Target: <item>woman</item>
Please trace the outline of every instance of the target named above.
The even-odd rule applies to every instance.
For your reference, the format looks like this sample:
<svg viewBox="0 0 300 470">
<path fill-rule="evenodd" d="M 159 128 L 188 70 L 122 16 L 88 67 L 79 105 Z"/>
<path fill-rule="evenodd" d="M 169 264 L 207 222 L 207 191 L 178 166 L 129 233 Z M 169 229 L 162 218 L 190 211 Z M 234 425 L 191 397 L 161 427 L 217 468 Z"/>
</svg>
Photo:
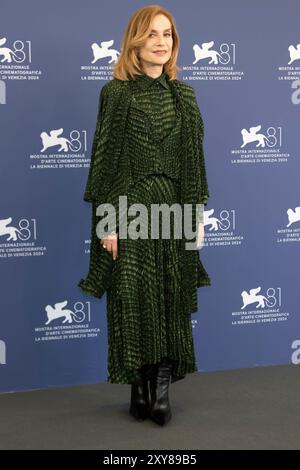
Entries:
<svg viewBox="0 0 300 470">
<path fill-rule="evenodd" d="M 179 39 L 173 15 L 157 4 L 141 8 L 133 14 L 126 29 L 119 58 L 114 68 L 113 79 L 101 88 L 97 125 L 93 143 L 91 163 L 84 199 L 92 203 L 92 225 L 89 275 L 78 284 L 85 292 L 100 298 L 107 291 L 108 347 L 108 380 L 112 383 L 131 383 L 130 413 L 138 420 L 144 420 L 147 416 L 160 425 L 167 423 L 172 417 L 169 399 L 169 384 L 184 378 L 186 374 L 197 371 L 190 314 L 197 311 L 197 287 L 211 285 L 211 281 L 198 256 L 204 237 L 203 208 L 209 197 L 202 143 L 203 139 L 203 123 L 193 87 L 176 79 Z M 182 209 L 181 222 L 191 221 L 194 237 L 187 237 L 182 231 L 180 239 L 176 233 L 175 215 L 170 221 L 168 237 L 162 236 L 167 224 L 158 217 L 150 220 L 142 210 L 137 224 L 137 217 L 128 212 L 124 225 L 124 210 L 121 206 L 119 196 L 127 197 L 127 208 L 140 203 L 148 215 L 156 204 L 170 207 L 174 204 Z M 127 229 L 146 227 L 146 237 L 123 235 L 121 225 Z M 108 231 L 99 233 L 99 221 L 107 223 Z M 187 249 L 187 240 L 194 242 L 193 248 Z M 154 227 L 158 228 L 158 237 L 152 237 Z"/>
</svg>

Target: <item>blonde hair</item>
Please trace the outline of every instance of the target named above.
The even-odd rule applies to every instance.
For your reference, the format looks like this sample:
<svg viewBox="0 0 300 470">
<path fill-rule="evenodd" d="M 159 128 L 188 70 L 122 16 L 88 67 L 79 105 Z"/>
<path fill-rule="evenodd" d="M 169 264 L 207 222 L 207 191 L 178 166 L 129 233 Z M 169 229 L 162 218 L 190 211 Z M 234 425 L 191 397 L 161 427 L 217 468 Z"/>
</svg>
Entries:
<svg viewBox="0 0 300 470">
<path fill-rule="evenodd" d="M 134 78 L 134 76 L 143 73 L 143 71 L 136 49 L 144 44 L 148 36 L 152 20 L 157 14 L 162 14 L 168 18 L 171 24 L 173 41 L 172 53 L 170 59 L 163 66 L 163 71 L 167 73 L 168 77 L 172 80 L 177 78 L 177 72 L 182 70 L 176 65 L 179 49 L 179 37 L 173 15 L 167 10 L 159 5 L 148 5 L 137 10 L 131 17 L 124 33 L 121 46 L 121 51 L 113 70 L 113 77 L 122 80 L 128 80 Z"/>
</svg>

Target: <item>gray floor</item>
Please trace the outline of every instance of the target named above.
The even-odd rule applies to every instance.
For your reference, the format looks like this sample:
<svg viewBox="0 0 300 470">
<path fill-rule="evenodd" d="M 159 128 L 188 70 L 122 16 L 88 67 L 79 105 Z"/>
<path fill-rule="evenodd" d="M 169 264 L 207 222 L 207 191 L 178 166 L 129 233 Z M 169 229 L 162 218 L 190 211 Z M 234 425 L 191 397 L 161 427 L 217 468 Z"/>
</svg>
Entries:
<svg viewBox="0 0 300 470">
<path fill-rule="evenodd" d="M 0 395 L 0 449 L 105 449 L 109 450 L 164 449 L 169 450 L 208 449 L 300 449 L 300 391 L 299 367 L 290 365 L 238 370 L 221 372 L 189 374 L 184 380 L 171 385 L 170 396 L 173 418 L 164 428 L 149 420 L 137 423 L 128 413 L 130 390 L 130 385 L 102 384 Z"/>
</svg>

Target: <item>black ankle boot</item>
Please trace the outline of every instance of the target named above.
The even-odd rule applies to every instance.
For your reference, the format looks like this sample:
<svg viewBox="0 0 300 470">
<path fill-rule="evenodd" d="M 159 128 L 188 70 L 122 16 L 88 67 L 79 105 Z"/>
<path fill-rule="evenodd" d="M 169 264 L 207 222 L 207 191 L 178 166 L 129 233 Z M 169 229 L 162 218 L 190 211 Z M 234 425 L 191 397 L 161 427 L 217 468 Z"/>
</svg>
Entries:
<svg viewBox="0 0 300 470">
<path fill-rule="evenodd" d="M 173 362 L 167 358 L 163 358 L 161 362 L 155 365 L 153 376 L 150 381 L 150 390 L 151 396 L 150 415 L 151 419 L 158 424 L 163 425 L 167 423 L 171 419 L 172 415 L 170 407 L 169 398 L 169 386 L 171 378 L 172 370 L 173 366 Z"/>
<path fill-rule="evenodd" d="M 150 404 L 149 395 L 149 388 L 148 371 L 144 365 L 138 372 L 137 378 L 134 383 L 131 384 L 131 400 L 129 412 L 136 420 L 140 421 L 144 421 L 149 415 Z"/>
</svg>

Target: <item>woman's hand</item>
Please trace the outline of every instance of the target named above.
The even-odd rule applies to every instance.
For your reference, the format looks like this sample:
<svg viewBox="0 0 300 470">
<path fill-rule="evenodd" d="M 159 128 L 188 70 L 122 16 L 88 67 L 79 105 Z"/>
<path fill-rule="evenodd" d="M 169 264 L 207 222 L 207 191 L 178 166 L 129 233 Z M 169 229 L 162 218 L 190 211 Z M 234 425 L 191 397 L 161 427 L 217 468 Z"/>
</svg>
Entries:
<svg viewBox="0 0 300 470">
<path fill-rule="evenodd" d="M 114 231 L 113 231 L 106 237 L 101 239 L 100 242 L 106 250 L 112 253 L 113 259 L 114 261 L 117 257 L 118 253 L 118 234 Z"/>
<path fill-rule="evenodd" d="M 200 249 L 203 247 L 204 235 L 204 225 L 203 223 L 199 223 L 198 225 L 197 242 L 197 248 Z"/>
</svg>

